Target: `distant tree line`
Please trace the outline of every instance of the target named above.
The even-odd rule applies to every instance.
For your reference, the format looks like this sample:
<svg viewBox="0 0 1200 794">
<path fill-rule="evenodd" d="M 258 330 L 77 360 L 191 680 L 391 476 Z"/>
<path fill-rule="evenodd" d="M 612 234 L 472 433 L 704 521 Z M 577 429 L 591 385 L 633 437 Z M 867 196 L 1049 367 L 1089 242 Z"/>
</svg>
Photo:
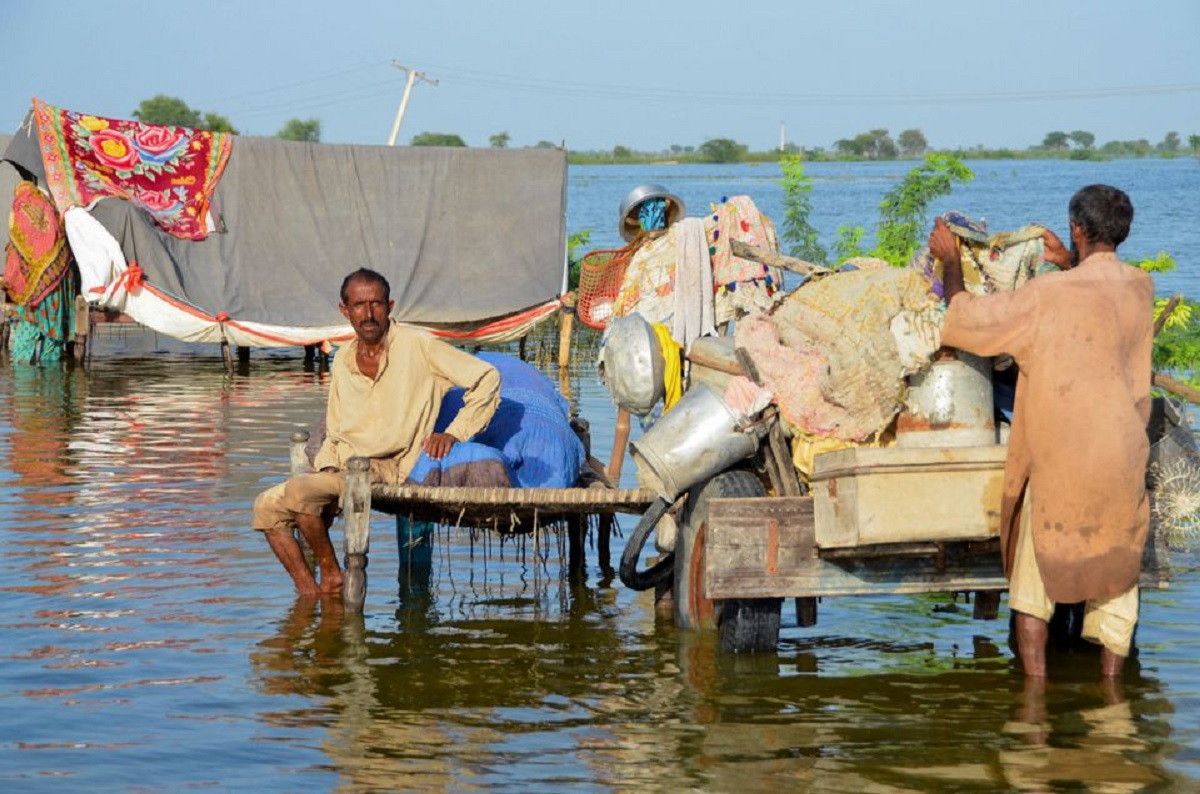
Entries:
<svg viewBox="0 0 1200 794">
<path fill-rule="evenodd" d="M 160 94 L 141 101 L 131 115 L 135 119 L 144 123 L 168 126 L 179 126 L 225 133 L 240 134 L 226 116 L 215 112 L 206 112 L 192 108 L 181 98 Z M 276 134 L 279 139 L 307 142 L 320 142 L 321 122 L 318 118 L 303 119 L 295 118 L 287 121 Z"/>
<path fill-rule="evenodd" d="M 778 150 L 751 151 L 748 146 L 730 138 L 713 138 L 696 145 L 673 144 L 661 151 L 639 151 L 621 143 L 606 151 L 571 151 L 568 156 L 572 163 L 634 163 L 663 161 L 726 163 L 775 161 L 785 157 L 798 157 L 803 160 L 878 160 L 919 159 L 933 152 L 924 133 L 918 128 L 904 129 L 894 139 L 886 128 L 877 128 L 835 141 L 830 151 L 820 147 L 803 148 L 790 142 Z M 1077 159 L 1102 159 L 1128 157 L 1173 157 L 1188 151 L 1200 157 L 1200 134 L 1188 135 L 1186 145 L 1179 131 L 1168 131 L 1160 142 L 1152 143 L 1145 139 L 1108 142 L 1097 147 L 1095 135 L 1087 130 L 1063 131 L 1047 132 L 1041 143 L 1022 150 L 975 147 L 968 149 L 939 150 L 959 157 L 994 158 L 1063 157 Z M 161 94 L 142 101 L 132 115 L 135 119 L 147 123 L 188 127 L 233 133 L 239 132 L 229 119 L 220 113 L 195 109 L 179 98 Z M 318 118 L 292 118 L 275 134 L 279 139 L 308 142 L 320 142 L 322 125 Z M 463 147 L 469 145 L 459 134 L 425 131 L 412 136 L 409 145 Z M 488 146 L 500 149 L 509 148 L 513 139 L 508 131 L 500 131 L 488 136 Z M 559 144 L 540 139 L 532 148 L 560 148 Z"/>
</svg>

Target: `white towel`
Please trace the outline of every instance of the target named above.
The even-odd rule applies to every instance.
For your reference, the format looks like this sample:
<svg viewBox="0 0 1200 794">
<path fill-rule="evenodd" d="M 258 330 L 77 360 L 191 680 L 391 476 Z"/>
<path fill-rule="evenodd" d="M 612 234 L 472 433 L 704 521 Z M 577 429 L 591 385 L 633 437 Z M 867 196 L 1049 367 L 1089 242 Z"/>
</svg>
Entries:
<svg viewBox="0 0 1200 794">
<path fill-rule="evenodd" d="M 712 269 L 706 232 L 703 220 L 699 218 L 684 218 L 671 227 L 675 238 L 676 270 L 673 292 L 674 302 L 672 337 L 686 349 L 697 337 L 715 335 L 715 311 Z"/>
</svg>

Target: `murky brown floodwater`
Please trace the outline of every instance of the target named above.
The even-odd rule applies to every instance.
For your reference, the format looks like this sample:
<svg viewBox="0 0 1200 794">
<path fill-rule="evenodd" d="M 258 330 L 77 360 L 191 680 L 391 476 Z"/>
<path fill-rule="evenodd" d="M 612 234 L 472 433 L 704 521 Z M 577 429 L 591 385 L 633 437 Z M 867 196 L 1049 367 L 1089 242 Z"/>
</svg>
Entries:
<svg viewBox="0 0 1200 794">
<path fill-rule="evenodd" d="M 683 635 L 656 617 L 648 595 L 631 593 L 601 573 L 592 549 L 584 580 L 570 581 L 561 540 L 501 544 L 462 530 L 438 530 L 430 559 L 402 559 L 389 516 L 374 519 L 368 600 L 362 616 L 344 615 L 336 602 L 300 602 L 261 538 L 246 527 L 255 493 L 286 475 L 288 433 L 320 416 L 326 382 L 289 356 L 256 354 L 247 375 L 224 376 L 218 358 L 155 350 L 154 338 L 108 339 L 112 352 L 94 359 L 90 370 L 65 372 L 4 364 L 0 371 L 0 528 L 5 544 L 0 566 L 0 787 L 11 791 L 237 789 L 294 791 L 500 788 L 518 791 L 669 789 L 893 792 L 1026 790 L 1163 791 L 1192 789 L 1200 777 L 1200 640 L 1194 618 L 1200 599 L 1192 555 L 1176 555 L 1175 588 L 1145 594 L 1140 652 L 1119 703 L 1094 684 L 1095 657 L 1061 657 L 1043 699 L 1026 697 L 1007 648 L 1005 621 L 977 622 L 947 598 L 826 599 L 817 628 L 799 629 L 788 613 L 779 654 L 733 658 L 717 655 L 710 637 Z M 602 458 L 611 445 L 612 410 L 602 389 L 581 369 L 574 387 Z"/>
</svg>

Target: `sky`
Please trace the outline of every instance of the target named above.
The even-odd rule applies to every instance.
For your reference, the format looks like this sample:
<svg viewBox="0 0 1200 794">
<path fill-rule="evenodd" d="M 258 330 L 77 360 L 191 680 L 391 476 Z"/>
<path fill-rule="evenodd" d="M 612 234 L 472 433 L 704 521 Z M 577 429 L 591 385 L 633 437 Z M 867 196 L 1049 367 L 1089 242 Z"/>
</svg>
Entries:
<svg viewBox="0 0 1200 794">
<path fill-rule="evenodd" d="M 871 129 L 920 129 L 934 148 L 1024 148 L 1040 143 L 1048 131 L 1090 131 L 1099 145 L 1110 140 L 1162 140 L 1167 131 L 1200 135 L 1200 3 L 1195 0 L 1015 0 L 986 2 L 931 0 L 682 0 L 675 2 L 544 0 L 206 0 L 197 3 L 132 0 L 0 0 L 0 131 L 14 131 L 35 96 L 53 105 L 102 116 L 128 118 L 142 100 L 161 93 L 181 98 L 194 109 L 224 114 L 242 134 L 275 135 L 290 118 L 319 119 L 325 143 L 386 144 L 406 85 L 407 67 L 435 82 L 415 81 L 398 135 L 401 145 L 422 131 L 460 135 L 469 146 L 488 146 L 491 136 L 507 132 L 512 148 L 549 142 L 577 150 L 611 150 L 617 145 L 651 153 L 728 137 L 755 150 L 775 149 L 782 139 L 803 147 L 826 147 Z"/>
</svg>

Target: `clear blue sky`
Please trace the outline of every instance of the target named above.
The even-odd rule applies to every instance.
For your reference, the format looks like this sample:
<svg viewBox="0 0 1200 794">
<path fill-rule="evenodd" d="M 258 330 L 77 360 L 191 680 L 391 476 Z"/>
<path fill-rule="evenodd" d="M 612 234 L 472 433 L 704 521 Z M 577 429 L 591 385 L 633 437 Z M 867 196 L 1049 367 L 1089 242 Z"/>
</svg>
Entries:
<svg viewBox="0 0 1200 794">
<path fill-rule="evenodd" d="M 415 86 L 400 134 L 402 144 L 421 131 L 457 133 L 471 146 L 487 146 L 489 136 L 506 130 L 514 147 L 546 140 L 580 150 L 627 147 L 651 152 L 726 136 L 760 151 L 778 145 L 782 123 L 790 143 L 821 147 L 870 129 L 921 129 L 933 147 L 1034 145 L 1050 130 L 1091 130 L 1100 144 L 1112 139 L 1160 141 L 1167 131 L 1200 134 L 1200 3 L 1196 0 L 1016 0 L 1009 2 L 865 0 L 681 0 L 674 2 L 535 0 L 203 0 L 196 2 L 125 0 L 0 0 L 0 130 L 13 131 L 35 95 L 52 104 L 100 115 L 128 117 L 142 99 L 161 93 L 180 97 L 196 110 L 222 112 L 245 134 L 273 135 L 291 118 L 319 118 L 326 142 L 384 143 L 404 87 L 404 73 L 390 65 L 394 59 L 439 81 Z"/>
</svg>

